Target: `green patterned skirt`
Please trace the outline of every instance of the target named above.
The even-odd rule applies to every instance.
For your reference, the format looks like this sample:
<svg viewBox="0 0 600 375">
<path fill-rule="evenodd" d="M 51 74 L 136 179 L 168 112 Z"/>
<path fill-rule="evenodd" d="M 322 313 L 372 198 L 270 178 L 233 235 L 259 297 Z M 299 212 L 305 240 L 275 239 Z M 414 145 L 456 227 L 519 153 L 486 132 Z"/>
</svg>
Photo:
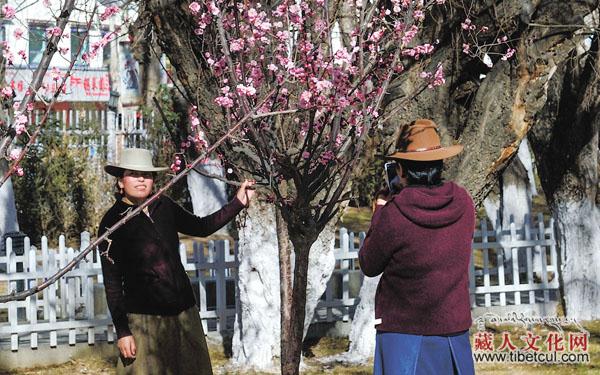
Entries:
<svg viewBox="0 0 600 375">
<path fill-rule="evenodd" d="M 152 374 L 179 375 L 191 374 L 212 375 L 212 369 L 204 332 L 197 307 L 195 306 L 175 316 L 162 316 L 138 314 L 128 314 L 129 325 L 135 341 L 137 354 L 135 360 L 126 360 L 120 357 L 117 364 L 117 374 L 152 375 Z"/>
</svg>

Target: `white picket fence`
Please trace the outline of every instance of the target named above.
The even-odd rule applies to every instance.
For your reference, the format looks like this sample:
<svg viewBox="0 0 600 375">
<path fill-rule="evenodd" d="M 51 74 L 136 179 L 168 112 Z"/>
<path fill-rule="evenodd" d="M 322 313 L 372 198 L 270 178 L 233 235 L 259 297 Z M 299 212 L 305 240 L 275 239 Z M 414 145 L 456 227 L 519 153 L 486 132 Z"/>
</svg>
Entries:
<svg viewBox="0 0 600 375">
<path fill-rule="evenodd" d="M 34 349 L 43 343 L 53 347 L 63 344 L 74 345 L 80 341 L 92 344 L 98 340 L 112 342 L 115 337 L 105 301 L 101 268 L 97 254 L 89 254 L 85 262 L 81 262 L 76 268 L 40 294 L 29 297 L 25 300 L 0 304 L 0 346 L 5 346 L 8 340 L 11 350 L 16 351 L 25 344 Z M 536 227 L 515 228 L 514 223 L 509 230 L 489 230 L 484 220 L 474 236 L 470 281 L 473 307 L 491 308 L 495 306 L 544 304 L 550 301 L 558 288 L 557 258 L 552 219 L 546 227 L 540 215 Z M 183 244 L 180 249 L 180 256 L 200 302 L 200 312 L 205 332 L 216 336 L 232 330 L 236 312 L 236 293 L 237 249 L 227 241 L 210 241 L 205 245 L 197 241 L 189 253 Z M 347 321 L 352 318 L 363 277 L 358 264 L 358 251 L 365 237 L 364 232 L 356 236 L 342 228 L 340 232 L 339 243 L 334 250 L 336 266 L 325 293 L 317 305 L 313 322 Z M 80 249 L 65 246 L 65 238 L 60 236 L 58 249 L 49 249 L 46 237 L 42 239 L 40 251 L 31 245 L 26 237 L 23 255 L 15 255 L 10 238 L 6 243 L 6 255 L 0 256 L 0 293 L 23 290 L 43 281 L 76 256 L 89 242 L 89 234 L 82 232 Z M 537 250 L 539 254 L 539 267 L 534 267 L 534 255 Z M 510 265 L 505 261 L 507 252 L 512 255 Z"/>
</svg>

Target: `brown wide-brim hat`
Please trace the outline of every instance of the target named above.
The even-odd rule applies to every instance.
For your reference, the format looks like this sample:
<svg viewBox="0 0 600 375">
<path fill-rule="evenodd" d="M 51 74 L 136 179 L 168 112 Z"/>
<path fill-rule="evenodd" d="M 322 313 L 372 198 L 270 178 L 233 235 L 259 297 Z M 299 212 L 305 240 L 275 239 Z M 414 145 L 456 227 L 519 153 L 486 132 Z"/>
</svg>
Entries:
<svg viewBox="0 0 600 375">
<path fill-rule="evenodd" d="M 124 171 L 128 170 L 146 172 L 158 172 L 167 170 L 169 167 L 154 167 L 152 160 L 152 155 L 149 150 L 136 148 L 126 148 L 122 150 L 120 157 L 120 162 L 117 164 L 110 164 L 105 166 L 104 169 L 107 173 L 116 177 L 122 177 Z"/>
<path fill-rule="evenodd" d="M 403 129 L 399 135 L 396 144 L 396 152 L 390 155 L 385 156 L 386 159 L 399 159 L 419 161 L 430 161 L 446 159 L 455 156 L 463 150 L 463 145 L 454 145 L 446 147 L 442 147 L 436 124 L 432 121 L 427 119 L 418 119 Z"/>
</svg>

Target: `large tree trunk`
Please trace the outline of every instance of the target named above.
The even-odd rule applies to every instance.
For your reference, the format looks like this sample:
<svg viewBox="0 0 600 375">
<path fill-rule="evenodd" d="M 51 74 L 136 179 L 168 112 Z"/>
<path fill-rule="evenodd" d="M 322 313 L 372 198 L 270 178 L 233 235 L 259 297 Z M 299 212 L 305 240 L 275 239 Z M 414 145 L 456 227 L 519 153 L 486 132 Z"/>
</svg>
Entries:
<svg viewBox="0 0 600 375">
<path fill-rule="evenodd" d="M 238 274 L 238 310 L 234 327 L 234 335 L 232 343 L 232 365 L 250 369 L 263 370 L 273 369 L 273 358 L 279 355 L 280 317 L 279 273 L 278 248 L 274 205 L 256 201 L 247 209 L 247 213 L 237 219 L 240 228 L 238 233 L 239 237 L 238 250 L 239 261 Z"/>
<path fill-rule="evenodd" d="M 280 356 L 282 344 L 280 336 L 284 339 L 290 338 L 291 334 L 280 335 L 281 319 L 289 322 L 289 331 L 292 330 L 292 298 L 291 283 L 288 292 L 290 296 L 289 303 L 285 304 L 289 314 L 280 314 L 281 292 L 285 289 L 279 273 L 281 253 L 289 252 L 289 276 L 284 276 L 292 283 L 292 273 L 294 265 L 294 249 L 281 225 L 286 226 L 285 222 L 277 223 L 275 205 L 255 201 L 251 204 L 246 213 L 238 219 L 239 233 L 239 250 L 238 286 L 239 290 L 238 313 L 235 324 L 232 345 L 232 364 L 237 367 L 262 371 L 274 369 L 273 359 Z M 306 285 L 306 304 L 303 328 L 300 332 L 305 335 L 319 299 L 324 292 L 335 263 L 333 252 L 335 236 L 335 221 L 331 222 L 312 245 L 308 262 L 308 275 Z M 287 242 L 288 249 L 282 249 Z"/>
<path fill-rule="evenodd" d="M 572 62 L 561 68 L 561 73 L 552 83 L 548 103 L 539 117 L 530 138 L 535 153 L 542 186 L 556 222 L 560 254 L 562 285 L 566 316 L 581 319 L 600 319 L 600 274 L 598 270 L 600 263 L 600 220 L 598 179 L 599 171 L 600 87 L 598 39 L 596 35 L 589 51 L 585 54 L 572 58 Z"/>
<path fill-rule="evenodd" d="M 375 339 L 376 333 L 374 317 L 375 301 L 376 290 L 381 276 L 371 278 L 365 276 L 358 297 L 360 301 L 356 308 L 352 322 L 351 331 L 349 335 L 350 346 L 347 352 L 335 359 L 353 363 L 360 363 L 365 361 L 373 355 L 375 347 Z"/>
</svg>

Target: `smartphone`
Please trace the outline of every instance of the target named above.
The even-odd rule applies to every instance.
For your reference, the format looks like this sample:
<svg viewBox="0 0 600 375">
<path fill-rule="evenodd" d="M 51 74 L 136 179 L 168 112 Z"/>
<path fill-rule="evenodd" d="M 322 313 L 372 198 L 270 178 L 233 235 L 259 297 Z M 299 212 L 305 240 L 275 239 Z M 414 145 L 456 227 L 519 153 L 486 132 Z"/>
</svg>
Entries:
<svg viewBox="0 0 600 375">
<path fill-rule="evenodd" d="M 391 193 L 395 193 L 396 192 L 393 183 L 397 176 L 396 162 L 385 162 L 384 167 L 386 175 L 386 180 L 388 188 Z"/>
</svg>

